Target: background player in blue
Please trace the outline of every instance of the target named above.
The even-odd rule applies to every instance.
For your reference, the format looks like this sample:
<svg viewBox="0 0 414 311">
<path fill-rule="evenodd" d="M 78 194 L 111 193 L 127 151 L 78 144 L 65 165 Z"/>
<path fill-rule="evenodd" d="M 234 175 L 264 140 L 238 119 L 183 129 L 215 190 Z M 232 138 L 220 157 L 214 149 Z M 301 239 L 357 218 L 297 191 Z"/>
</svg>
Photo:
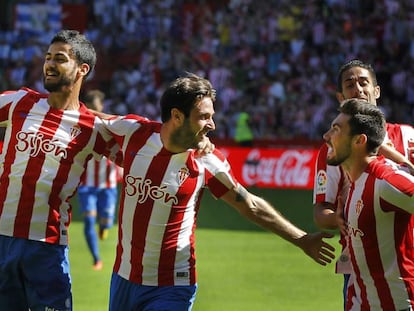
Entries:
<svg viewBox="0 0 414 311">
<path fill-rule="evenodd" d="M 99 226 L 98 231 L 100 240 L 105 240 L 108 236 L 108 231 L 113 225 L 118 194 L 117 185 L 120 175 L 120 169 L 115 163 L 104 157 L 100 162 L 92 159 L 88 162 L 86 171 L 78 190 L 79 203 L 84 223 L 84 235 L 89 249 L 93 258 L 93 270 L 102 270 L 103 264 L 99 254 L 98 236 L 96 230 L 96 225 L 97 219 Z M 104 93 L 99 90 L 91 90 L 85 95 L 84 102 L 88 108 L 101 112 L 103 109 L 103 101 L 105 97 Z"/>
</svg>

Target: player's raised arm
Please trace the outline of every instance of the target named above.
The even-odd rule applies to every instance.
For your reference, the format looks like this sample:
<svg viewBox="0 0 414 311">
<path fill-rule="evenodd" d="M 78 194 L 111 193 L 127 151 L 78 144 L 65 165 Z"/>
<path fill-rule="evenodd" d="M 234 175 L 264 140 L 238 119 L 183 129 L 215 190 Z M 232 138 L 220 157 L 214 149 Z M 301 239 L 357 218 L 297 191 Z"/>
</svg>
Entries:
<svg viewBox="0 0 414 311">
<path fill-rule="evenodd" d="M 334 249 L 331 245 L 323 240 L 325 238 L 332 238 L 333 234 L 319 232 L 317 233 L 308 233 L 297 227 L 288 220 L 266 200 L 255 195 L 249 192 L 240 185 L 236 185 L 220 198 L 239 211 L 245 217 L 262 227 L 276 234 L 295 245 L 299 247 L 310 257 L 320 264 L 325 265 L 330 262 L 335 258 Z"/>
<path fill-rule="evenodd" d="M 89 108 L 89 111 L 98 117 L 104 120 L 110 119 L 118 116 L 116 115 L 109 114 L 92 109 Z"/>
</svg>

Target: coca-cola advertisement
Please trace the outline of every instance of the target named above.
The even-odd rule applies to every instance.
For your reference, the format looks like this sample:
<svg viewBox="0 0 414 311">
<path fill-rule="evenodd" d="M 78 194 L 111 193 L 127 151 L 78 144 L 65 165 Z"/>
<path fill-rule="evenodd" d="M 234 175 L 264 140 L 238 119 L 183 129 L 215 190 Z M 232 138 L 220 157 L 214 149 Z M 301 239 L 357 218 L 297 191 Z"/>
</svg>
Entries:
<svg viewBox="0 0 414 311">
<path fill-rule="evenodd" d="M 297 149 L 277 148 L 273 149 L 259 148 L 219 147 L 220 151 L 226 156 L 232 167 L 234 174 L 241 184 L 245 186 L 253 186 L 269 188 L 313 189 L 313 185 L 316 157 L 317 159 L 318 149 Z"/>
</svg>

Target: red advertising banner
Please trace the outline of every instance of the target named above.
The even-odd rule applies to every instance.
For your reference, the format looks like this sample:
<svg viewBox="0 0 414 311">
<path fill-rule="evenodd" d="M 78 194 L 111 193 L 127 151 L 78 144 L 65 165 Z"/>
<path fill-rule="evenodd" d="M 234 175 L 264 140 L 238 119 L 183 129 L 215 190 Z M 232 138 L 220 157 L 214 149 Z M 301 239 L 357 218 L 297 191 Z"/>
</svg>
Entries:
<svg viewBox="0 0 414 311">
<path fill-rule="evenodd" d="M 240 183 L 245 186 L 254 186 L 268 188 L 313 189 L 313 184 L 315 168 L 315 164 L 318 153 L 318 149 L 280 149 L 225 147 L 219 147 L 220 150 L 227 158 L 232 167 L 233 173 Z"/>
</svg>

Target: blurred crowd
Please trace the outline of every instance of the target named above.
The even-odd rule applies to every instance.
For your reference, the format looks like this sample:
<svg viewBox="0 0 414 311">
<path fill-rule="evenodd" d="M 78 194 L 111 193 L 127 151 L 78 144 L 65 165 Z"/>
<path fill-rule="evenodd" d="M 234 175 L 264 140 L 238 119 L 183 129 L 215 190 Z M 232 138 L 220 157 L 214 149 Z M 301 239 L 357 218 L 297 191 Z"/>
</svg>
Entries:
<svg viewBox="0 0 414 311">
<path fill-rule="evenodd" d="M 105 111 L 118 114 L 135 113 L 155 119 L 159 118 L 158 99 L 166 84 L 186 72 L 193 72 L 208 78 L 217 90 L 216 117 L 216 137 L 231 138 L 234 134 L 234 125 L 240 112 L 248 112 L 255 139 L 289 139 L 299 137 L 313 139 L 320 139 L 338 105 L 335 96 L 337 71 L 343 62 L 356 58 L 372 64 L 377 73 L 382 92 L 379 102 L 390 122 L 411 123 L 414 115 L 414 0 L 270 0 L 264 1 L 242 0 L 213 1 L 201 0 L 107 0 L 83 1 L 58 1 L 84 5 L 87 11 L 86 35 L 94 44 L 98 53 L 98 62 L 95 72 L 85 86 L 85 91 L 96 87 L 106 93 Z M 54 32 L 52 28 L 35 35 L 25 31 L 8 27 L 3 24 L 0 34 L 0 91 L 27 86 L 43 92 L 42 71 L 44 53 Z M 18 1 L 22 3 L 58 3 L 52 1 Z"/>
</svg>

